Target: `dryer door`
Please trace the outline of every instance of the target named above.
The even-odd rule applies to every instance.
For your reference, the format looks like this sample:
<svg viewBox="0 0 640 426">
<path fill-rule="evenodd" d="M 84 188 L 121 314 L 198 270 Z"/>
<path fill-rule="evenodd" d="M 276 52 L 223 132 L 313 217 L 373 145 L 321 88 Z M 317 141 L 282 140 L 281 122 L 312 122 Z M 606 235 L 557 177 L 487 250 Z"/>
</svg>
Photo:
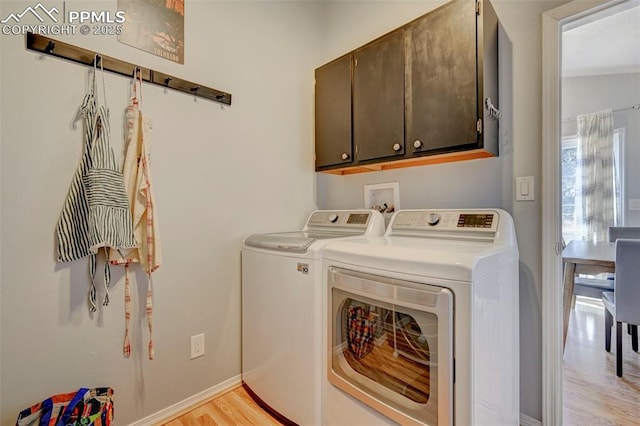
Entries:
<svg viewBox="0 0 640 426">
<path fill-rule="evenodd" d="M 328 379 L 334 385 L 401 424 L 436 425 L 452 425 L 453 398 L 453 294 L 449 289 L 335 268 L 329 268 L 329 355 Z"/>
</svg>

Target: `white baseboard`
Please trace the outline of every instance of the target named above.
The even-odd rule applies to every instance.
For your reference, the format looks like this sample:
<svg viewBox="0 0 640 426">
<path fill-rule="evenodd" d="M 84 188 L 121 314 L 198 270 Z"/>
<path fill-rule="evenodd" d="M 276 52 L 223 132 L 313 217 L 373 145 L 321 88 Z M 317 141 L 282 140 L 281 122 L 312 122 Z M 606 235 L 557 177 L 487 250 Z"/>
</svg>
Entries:
<svg viewBox="0 0 640 426">
<path fill-rule="evenodd" d="M 538 420 L 521 413 L 520 416 L 520 426 L 542 426 L 542 422 Z"/>
<path fill-rule="evenodd" d="M 186 399 L 170 406 L 142 419 L 130 424 L 129 426 L 142 426 L 155 425 L 169 420 L 177 414 L 199 405 L 204 402 L 241 384 L 241 375 L 237 375 L 217 385 L 205 390 Z"/>
</svg>

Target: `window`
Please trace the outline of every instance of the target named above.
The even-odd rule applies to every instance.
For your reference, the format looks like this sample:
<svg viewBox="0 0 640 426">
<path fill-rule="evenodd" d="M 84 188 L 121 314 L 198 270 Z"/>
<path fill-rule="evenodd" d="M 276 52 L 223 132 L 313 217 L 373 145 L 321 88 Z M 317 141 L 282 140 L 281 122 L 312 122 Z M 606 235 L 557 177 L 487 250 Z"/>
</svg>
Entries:
<svg viewBox="0 0 640 426">
<path fill-rule="evenodd" d="M 563 138 L 561 151 L 561 175 L 562 235 L 565 242 L 572 240 L 586 240 L 586 229 L 583 223 L 582 216 L 583 199 L 582 194 L 582 173 L 580 163 L 580 148 L 576 134 Z M 622 210 L 622 201 L 623 197 L 622 184 L 623 150 L 625 133 L 623 128 L 614 129 L 613 139 L 614 155 L 613 179 L 614 183 L 614 214 L 615 222 L 612 226 L 623 224 Z"/>
</svg>

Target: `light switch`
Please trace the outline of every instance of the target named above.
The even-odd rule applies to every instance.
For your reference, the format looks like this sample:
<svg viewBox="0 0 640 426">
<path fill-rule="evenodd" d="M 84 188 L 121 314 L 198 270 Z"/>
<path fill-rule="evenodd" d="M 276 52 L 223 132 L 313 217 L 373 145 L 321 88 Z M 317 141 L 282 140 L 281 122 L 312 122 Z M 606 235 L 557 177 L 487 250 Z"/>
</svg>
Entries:
<svg viewBox="0 0 640 426">
<path fill-rule="evenodd" d="M 534 176 L 528 176 L 526 177 L 516 177 L 516 201 L 532 201 L 535 199 L 534 194 Z"/>
</svg>

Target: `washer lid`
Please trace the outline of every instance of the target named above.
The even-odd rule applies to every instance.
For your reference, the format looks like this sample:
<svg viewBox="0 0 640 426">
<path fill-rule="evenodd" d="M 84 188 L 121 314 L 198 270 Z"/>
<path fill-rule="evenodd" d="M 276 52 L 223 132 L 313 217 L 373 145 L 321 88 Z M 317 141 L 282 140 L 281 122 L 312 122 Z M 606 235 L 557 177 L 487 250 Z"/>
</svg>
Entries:
<svg viewBox="0 0 640 426">
<path fill-rule="evenodd" d="M 308 231 L 298 231 L 294 232 L 277 233 L 261 234 L 254 234 L 248 237 L 244 241 L 245 245 L 258 248 L 296 253 L 306 253 L 309 247 L 318 240 L 324 240 L 334 238 L 350 236 L 344 232 L 330 232 Z M 350 234 L 354 236 L 359 234 Z"/>
</svg>

